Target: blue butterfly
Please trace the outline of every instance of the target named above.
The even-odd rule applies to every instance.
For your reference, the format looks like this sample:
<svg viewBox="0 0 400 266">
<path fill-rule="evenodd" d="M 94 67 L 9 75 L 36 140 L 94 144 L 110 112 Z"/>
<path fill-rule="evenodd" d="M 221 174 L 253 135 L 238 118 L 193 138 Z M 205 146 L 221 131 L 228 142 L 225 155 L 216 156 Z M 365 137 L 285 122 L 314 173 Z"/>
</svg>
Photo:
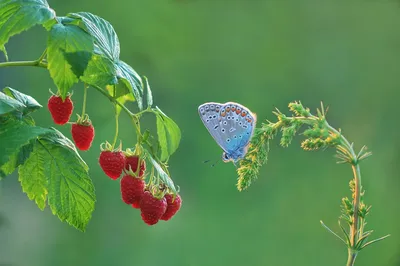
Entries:
<svg viewBox="0 0 400 266">
<path fill-rule="evenodd" d="M 229 102 L 223 104 L 212 102 L 208 102 L 199 106 L 198 111 L 201 119 L 207 129 L 217 143 L 223 150 L 222 160 L 225 162 L 233 161 L 236 166 L 237 162 L 245 157 L 249 143 L 253 135 L 256 123 L 256 115 L 252 113 L 249 109 L 237 103 Z"/>
</svg>

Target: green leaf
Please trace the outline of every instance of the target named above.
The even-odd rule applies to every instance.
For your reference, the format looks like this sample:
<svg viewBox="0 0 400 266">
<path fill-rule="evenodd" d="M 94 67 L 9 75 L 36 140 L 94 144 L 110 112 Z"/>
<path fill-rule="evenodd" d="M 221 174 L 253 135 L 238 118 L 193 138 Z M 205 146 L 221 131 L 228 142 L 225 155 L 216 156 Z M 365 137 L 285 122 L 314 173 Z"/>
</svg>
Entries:
<svg viewBox="0 0 400 266">
<path fill-rule="evenodd" d="M 15 169 L 20 165 L 24 164 L 24 163 L 29 156 L 33 148 L 33 146 L 30 142 L 29 144 L 23 146 L 15 153 L 11 156 L 10 157 L 8 162 L 4 164 L 0 167 L 0 179 L 5 177 L 9 175 L 14 172 Z"/>
<path fill-rule="evenodd" d="M 29 199 L 34 201 L 41 210 L 44 210 L 46 203 L 46 198 L 48 193 L 47 186 L 47 178 L 46 174 L 48 174 L 45 169 L 48 163 L 48 153 L 38 141 L 34 147 L 32 152 L 29 157 L 26 161 L 24 165 L 19 168 L 19 180 L 21 184 L 23 192 L 27 194 Z"/>
<path fill-rule="evenodd" d="M 39 208 L 43 209 L 45 206 L 46 198 L 54 215 L 57 215 L 61 221 L 66 221 L 71 225 L 84 232 L 94 209 L 95 199 L 94 187 L 88 173 L 88 167 L 70 146 L 72 143 L 69 141 L 57 131 L 55 132 L 44 137 L 37 141 L 30 156 L 23 166 L 21 166 L 19 171 L 21 184 L 23 189 L 31 200 L 35 200 Z"/>
<path fill-rule="evenodd" d="M 176 151 L 179 145 L 181 137 L 181 133 L 179 128 L 175 122 L 161 111 L 157 106 L 155 110 L 157 121 L 157 131 L 159 139 L 159 142 L 161 150 L 161 161 L 165 160 Z"/>
<path fill-rule="evenodd" d="M 118 95 L 118 88 L 117 90 L 116 96 L 114 96 L 114 86 L 116 86 L 118 87 L 118 83 L 117 85 L 109 86 L 111 85 L 106 86 L 106 87 L 109 92 L 114 98 L 117 97 L 116 100 L 120 103 L 124 105 L 126 102 L 131 101 L 131 102 L 135 101 L 135 99 L 133 95 L 129 93 L 129 94 L 122 95 Z M 122 109 L 119 105 L 115 105 L 116 111 L 118 116 L 119 116 Z"/>
<path fill-rule="evenodd" d="M 12 119 L 11 119 L 1 124 L 0 131 L 0 146 L 2 151 L 0 154 L 0 166 L 2 166 L 9 161 L 9 158 L 14 154 L 24 145 L 28 144 L 32 140 L 42 135 L 49 133 L 50 131 L 49 129 L 33 126 L 28 125 L 21 121 Z"/>
<path fill-rule="evenodd" d="M 88 167 L 86 163 L 81 157 L 76 148 L 76 147 L 73 142 L 62 134 L 61 132 L 54 128 L 51 128 L 51 131 L 45 135 L 42 136 L 42 138 L 53 143 L 53 144 L 62 146 L 71 150 L 79 160 L 81 165 L 86 169 L 88 169 Z"/>
<path fill-rule="evenodd" d="M 131 66 L 122 61 L 118 61 L 116 64 L 117 70 L 117 76 L 122 82 L 129 90 L 129 92 L 132 92 L 137 102 L 138 106 L 140 110 L 143 110 L 143 104 L 142 100 L 143 96 L 143 88 L 142 81 L 139 75 L 135 72 Z"/>
<path fill-rule="evenodd" d="M 26 107 L 23 109 L 23 113 L 24 115 L 26 114 L 34 111 L 41 108 L 42 106 L 32 97 L 28 95 L 22 93 L 9 87 L 7 87 L 2 90 L 6 93 L 5 94 L 13 98 L 23 104 Z"/>
<path fill-rule="evenodd" d="M 68 17 L 81 20 L 81 27 L 93 37 L 94 41 L 94 53 L 96 54 L 89 63 L 82 80 L 90 85 L 96 85 L 103 88 L 108 85 L 113 85 L 118 84 L 117 89 L 116 98 L 131 93 L 133 94 L 140 110 L 143 110 L 142 96 L 143 98 L 143 85 L 140 76 L 127 64 L 119 59 L 120 51 L 120 47 L 118 37 L 111 24 L 107 21 L 95 15 L 88 13 L 82 12 L 80 13 L 72 13 L 68 14 Z"/>
<path fill-rule="evenodd" d="M 108 85 L 114 85 L 118 83 L 118 79 L 117 79 L 115 66 L 111 60 L 107 58 L 100 55 L 93 55 L 81 79 L 84 82 L 90 85 L 94 85 L 98 86 L 102 88 L 106 87 Z"/>
<path fill-rule="evenodd" d="M 144 94 L 143 98 L 147 99 L 146 100 L 147 106 L 149 109 L 153 105 L 153 101 L 152 92 L 149 84 L 148 81 L 147 77 L 143 76 L 144 84 Z"/>
<path fill-rule="evenodd" d="M 83 24 L 83 28 L 94 38 L 95 50 L 94 50 L 96 54 L 103 55 L 109 59 L 115 62 L 119 60 L 120 50 L 120 46 L 117 34 L 111 24 L 107 21 L 100 17 L 87 12 L 81 12 L 77 13 L 71 13 L 66 16 L 68 17 L 81 20 Z"/>
<path fill-rule="evenodd" d="M 84 70 L 88 64 L 94 48 L 92 37 L 79 27 L 72 24 L 67 24 L 59 23 L 52 26 L 51 30 L 50 30 L 47 43 L 48 43 L 47 53 L 48 67 L 50 74 L 53 80 L 61 93 L 62 98 L 65 98 L 68 91 L 74 83 L 78 82 L 78 78 L 82 75 Z M 80 58 L 72 56 L 79 54 L 83 54 L 86 55 Z M 68 61 L 65 54 L 69 55 Z M 74 63 L 74 67 L 70 66 Z"/>
<path fill-rule="evenodd" d="M 159 145 L 160 145 L 161 152 L 160 159 L 162 161 L 163 161 L 169 158 L 168 145 L 167 136 L 163 119 L 162 118 L 160 115 L 157 115 L 156 118 L 157 132 Z"/>
<path fill-rule="evenodd" d="M 17 112 L 22 113 L 26 106 L 22 103 L 5 94 L 2 92 L 0 92 L 0 115 L 3 115 L 12 112 Z"/>
<path fill-rule="evenodd" d="M 155 160 L 147 150 L 145 150 L 146 153 L 152 164 L 159 175 L 160 179 L 164 182 L 163 183 L 167 185 L 174 194 L 177 194 L 177 191 L 172 180 L 157 161 Z"/>
<path fill-rule="evenodd" d="M 55 18 L 55 12 L 49 7 L 48 3 L 44 0 L 2 0 L 0 3 L 0 47 L 4 48 L 4 45 L 8 42 L 9 38 L 23 31 L 28 29 L 37 24 L 42 24 L 49 20 Z"/>
</svg>

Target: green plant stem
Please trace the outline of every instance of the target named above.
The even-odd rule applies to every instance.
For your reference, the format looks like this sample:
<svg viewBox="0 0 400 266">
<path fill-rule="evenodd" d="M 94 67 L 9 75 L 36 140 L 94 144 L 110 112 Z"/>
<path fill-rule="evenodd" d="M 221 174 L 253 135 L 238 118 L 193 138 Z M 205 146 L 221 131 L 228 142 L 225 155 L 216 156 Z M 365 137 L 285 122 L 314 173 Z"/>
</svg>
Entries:
<svg viewBox="0 0 400 266">
<path fill-rule="evenodd" d="M 349 250 L 348 254 L 348 258 L 346 266 L 353 266 L 355 262 L 356 256 L 357 258 L 357 253 L 355 252 L 353 252 Z"/>
<path fill-rule="evenodd" d="M 115 146 L 117 141 L 119 128 L 119 115 L 117 110 L 117 106 L 115 104 L 115 119 L 116 127 L 114 139 L 112 144 L 113 150 Z M 116 95 L 116 87 L 114 84 L 113 95 Z"/>
<path fill-rule="evenodd" d="M 2 62 L 0 63 L 0 67 L 21 66 L 33 66 L 38 67 L 47 68 L 47 63 L 41 61 L 35 60 L 33 61 L 16 61 Z"/>
<path fill-rule="evenodd" d="M 87 96 L 87 91 L 88 87 L 85 83 L 84 85 L 84 93 L 83 102 L 82 113 L 82 117 L 81 115 L 82 119 L 83 119 L 85 115 L 86 104 Z"/>
<path fill-rule="evenodd" d="M 352 165 L 354 184 L 355 182 L 355 187 L 353 203 L 354 208 L 352 217 L 353 222 L 350 228 L 350 245 L 348 249 L 348 257 L 347 266 L 353 266 L 357 256 L 357 252 L 355 248 L 357 241 L 357 234 L 359 231 L 359 210 L 361 191 L 361 174 L 357 156 L 352 146 L 348 140 L 337 130 L 331 126 L 325 121 L 325 125 L 328 130 L 334 134 L 339 136 L 341 141 L 341 145 L 348 151 L 352 158 L 351 167 Z M 298 119 L 307 124 L 312 124 L 318 122 L 319 118 L 311 115 L 308 117 L 287 117 L 287 119 Z M 281 125 L 277 125 L 276 128 L 277 128 Z"/>
</svg>

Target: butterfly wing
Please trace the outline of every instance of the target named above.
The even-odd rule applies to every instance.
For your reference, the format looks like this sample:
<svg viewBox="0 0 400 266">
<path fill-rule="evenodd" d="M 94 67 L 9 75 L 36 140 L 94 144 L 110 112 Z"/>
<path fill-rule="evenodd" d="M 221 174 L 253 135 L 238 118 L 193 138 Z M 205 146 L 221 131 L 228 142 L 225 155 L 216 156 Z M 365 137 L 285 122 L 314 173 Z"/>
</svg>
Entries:
<svg viewBox="0 0 400 266">
<path fill-rule="evenodd" d="M 198 110 L 202 121 L 218 145 L 227 153 L 231 155 L 237 151 L 245 148 L 248 144 L 253 134 L 256 122 L 256 116 L 250 112 L 250 110 L 243 106 L 234 102 L 230 102 L 223 104 L 211 102 L 199 106 Z"/>
</svg>

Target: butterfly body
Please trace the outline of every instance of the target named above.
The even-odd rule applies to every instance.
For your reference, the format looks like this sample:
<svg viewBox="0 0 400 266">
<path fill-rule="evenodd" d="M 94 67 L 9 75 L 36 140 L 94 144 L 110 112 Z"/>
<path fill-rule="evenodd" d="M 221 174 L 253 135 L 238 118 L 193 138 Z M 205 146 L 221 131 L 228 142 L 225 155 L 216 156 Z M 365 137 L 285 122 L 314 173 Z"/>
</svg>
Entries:
<svg viewBox="0 0 400 266">
<path fill-rule="evenodd" d="M 228 102 L 224 104 L 212 102 L 208 102 L 199 106 L 198 110 L 201 120 L 219 146 L 223 149 L 224 152 L 222 158 L 224 162 L 232 161 L 236 164 L 239 160 L 243 159 L 247 152 L 248 145 L 254 132 L 254 130 L 256 123 L 256 116 L 247 108 L 237 103 L 232 102 Z"/>
</svg>

